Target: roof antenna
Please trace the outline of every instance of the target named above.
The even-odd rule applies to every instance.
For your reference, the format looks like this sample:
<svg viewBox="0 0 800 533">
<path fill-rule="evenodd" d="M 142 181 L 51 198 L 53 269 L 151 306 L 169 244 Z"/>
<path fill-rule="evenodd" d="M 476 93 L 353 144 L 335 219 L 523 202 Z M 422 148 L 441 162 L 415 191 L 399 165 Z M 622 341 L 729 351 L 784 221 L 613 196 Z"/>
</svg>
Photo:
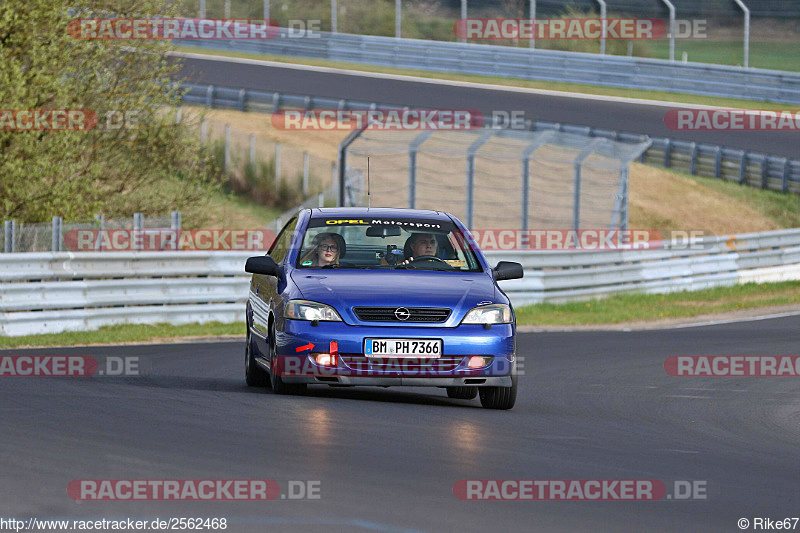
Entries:
<svg viewBox="0 0 800 533">
<path fill-rule="evenodd" d="M 371 204 L 370 199 L 370 158 L 368 155 L 367 159 L 368 165 L 368 173 L 367 177 L 368 183 L 368 192 L 367 190 L 368 196 L 368 211 L 369 209 Z"/>
</svg>

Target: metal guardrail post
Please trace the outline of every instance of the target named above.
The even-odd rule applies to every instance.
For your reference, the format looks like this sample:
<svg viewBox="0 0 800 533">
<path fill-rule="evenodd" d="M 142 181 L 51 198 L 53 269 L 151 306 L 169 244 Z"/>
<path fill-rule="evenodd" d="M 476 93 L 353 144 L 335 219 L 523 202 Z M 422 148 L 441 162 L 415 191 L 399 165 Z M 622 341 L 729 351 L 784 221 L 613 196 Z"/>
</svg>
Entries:
<svg viewBox="0 0 800 533">
<path fill-rule="evenodd" d="M 788 192 L 788 183 L 790 167 L 790 161 L 788 158 L 784 158 L 784 162 L 782 180 L 782 192 L 784 193 Z"/>
<path fill-rule="evenodd" d="M 698 151 L 696 142 L 692 142 L 690 146 L 691 146 L 690 151 L 691 149 L 690 156 L 690 174 L 695 175 L 697 174 L 697 163 Z"/>
<path fill-rule="evenodd" d="M 672 146 L 671 139 L 666 139 L 664 150 L 664 158 L 663 163 L 665 168 L 671 168 L 671 154 Z"/>
<path fill-rule="evenodd" d="M 722 156 L 722 150 L 720 146 L 717 146 L 715 152 L 715 157 L 714 178 L 721 178 Z"/>
<path fill-rule="evenodd" d="M 182 222 L 181 217 L 181 211 L 171 211 L 171 217 L 170 230 L 180 230 Z"/>
<path fill-rule="evenodd" d="M 99 231 L 101 235 L 104 230 L 104 214 L 95 215 L 95 219 L 99 222 Z M 102 251 L 103 249 L 102 242 L 103 244 L 103 239 L 101 236 L 97 241 L 95 249 L 97 251 Z"/>
<path fill-rule="evenodd" d="M 206 92 L 206 107 L 211 108 L 213 108 L 214 91 L 214 87 L 213 85 L 209 85 Z"/>
<path fill-rule="evenodd" d="M 246 89 L 242 88 L 239 92 L 238 99 L 239 108 L 242 112 L 246 111 L 246 95 L 247 97 Z"/>
<path fill-rule="evenodd" d="M 768 157 L 764 155 L 761 165 L 761 189 L 768 189 L 768 180 L 769 176 L 768 171 L 769 164 Z"/>
<path fill-rule="evenodd" d="M 501 130 L 489 129 L 481 134 L 470 146 L 467 151 L 466 184 L 466 224 L 468 229 L 473 229 L 474 191 L 474 161 L 476 152 L 494 135 Z"/>
<path fill-rule="evenodd" d="M 53 216 L 51 224 L 51 251 L 56 252 L 61 251 L 62 221 L 61 217 Z"/>
<path fill-rule="evenodd" d="M 529 17 L 531 20 L 535 20 L 536 14 L 536 0 L 529 0 L 530 4 L 529 5 Z M 529 42 L 529 46 L 531 49 L 535 49 L 536 37 L 535 33 L 536 24 L 532 24 L 533 29 L 531 38 Z"/>
<path fill-rule="evenodd" d="M 739 178 L 738 182 L 741 184 L 745 183 L 746 179 L 746 172 L 747 162 L 748 156 L 746 151 L 742 151 L 739 174 Z"/>
<path fill-rule="evenodd" d="M 274 92 L 272 98 L 272 112 L 274 113 L 280 110 L 280 100 L 281 96 L 279 92 Z"/>
<path fill-rule="evenodd" d="M 417 152 L 420 146 L 433 134 L 433 130 L 428 130 L 415 137 L 409 144 L 409 174 L 408 197 L 408 207 L 412 209 L 415 208 L 416 188 L 416 181 L 417 167 L 416 163 L 417 159 Z"/>
</svg>

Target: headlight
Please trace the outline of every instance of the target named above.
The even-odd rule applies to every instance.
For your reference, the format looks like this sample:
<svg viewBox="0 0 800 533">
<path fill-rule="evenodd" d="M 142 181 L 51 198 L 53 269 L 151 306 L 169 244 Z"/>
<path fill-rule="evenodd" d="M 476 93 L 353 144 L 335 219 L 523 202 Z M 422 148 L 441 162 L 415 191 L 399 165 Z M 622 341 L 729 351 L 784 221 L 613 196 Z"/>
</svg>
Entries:
<svg viewBox="0 0 800 533">
<path fill-rule="evenodd" d="M 316 302 L 303 300 L 290 300 L 287 304 L 284 310 L 284 317 L 292 319 L 311 321 L 315 320 L 320 321 L 342 321 L 337 312 L 330 306 Z"/>
<path fill-rule="evenodd" d="M 506 304 L 492 304 L 474 308 L 470 310 L 462 321 L 462 324 L 504 324 L 512 322 L 512 316 L 510 307 Z"/>
</svg>

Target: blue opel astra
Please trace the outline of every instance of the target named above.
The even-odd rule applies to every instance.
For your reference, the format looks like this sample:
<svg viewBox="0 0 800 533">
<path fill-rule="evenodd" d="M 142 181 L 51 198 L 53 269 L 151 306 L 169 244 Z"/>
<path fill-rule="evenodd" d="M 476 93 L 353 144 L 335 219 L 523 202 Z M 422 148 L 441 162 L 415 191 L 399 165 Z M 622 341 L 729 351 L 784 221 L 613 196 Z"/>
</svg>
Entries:
<svg viewBox="0 0 800 533">
<path fill-rule="evenodd" d="M 309 384 L 336 386 L 412 386 L 445 388 L 450 398 L 473 399 L 478 395 L 484 408 L 511 409 L 517 393 L 515 317 L 510 301 L 496 282 L 523 277 L 522 267 L 518 263 L 500 262 L 492 269 L 463 224 L 451 214 L 435 211 L 386 208 L 322 208 L 302 210 L 283 227 L 266 255 L 248 258 L 245 270 L 253 274 L 246 311 L 247 331 L 245 362 L 246 383 L 251 386 L 270 386 L 278 394 L 302 394 Z"/>
</svg>

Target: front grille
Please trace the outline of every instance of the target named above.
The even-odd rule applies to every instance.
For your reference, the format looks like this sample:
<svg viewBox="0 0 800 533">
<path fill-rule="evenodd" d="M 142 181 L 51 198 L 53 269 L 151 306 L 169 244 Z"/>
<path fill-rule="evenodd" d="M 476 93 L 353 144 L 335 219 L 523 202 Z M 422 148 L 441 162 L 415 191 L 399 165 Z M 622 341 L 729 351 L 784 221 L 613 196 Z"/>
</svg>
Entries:
<svg viewBox="0 0 800 533">
<path fill-rule="evenodd" d="M 452 311 L 448 308 L 416 307 L 354 307 L 353 310 L 358 319 L 362 321 L 385 322 L 404 322 L 409 323 L 416 322 L 441 323 L 446 321 Z M 409 318 L 405 320 L 401 320 L 396 314 L 397 309 L 403 309 L 407 310 L 409 314 Z"/>
<path fill-rule="evenodd" d="M 415 374 L 451 372 L 464 360 L 464 356 L 445 356 L 438 358 L 432 358 L 408 357 L 404 358 L 392 357 L 368 357 L 361 355 L 351 355 L 340 355 L 340 360 L 352 370 L 366 372 L 370 371 L 395 372 L 402 374 Z"/>
</svg>

